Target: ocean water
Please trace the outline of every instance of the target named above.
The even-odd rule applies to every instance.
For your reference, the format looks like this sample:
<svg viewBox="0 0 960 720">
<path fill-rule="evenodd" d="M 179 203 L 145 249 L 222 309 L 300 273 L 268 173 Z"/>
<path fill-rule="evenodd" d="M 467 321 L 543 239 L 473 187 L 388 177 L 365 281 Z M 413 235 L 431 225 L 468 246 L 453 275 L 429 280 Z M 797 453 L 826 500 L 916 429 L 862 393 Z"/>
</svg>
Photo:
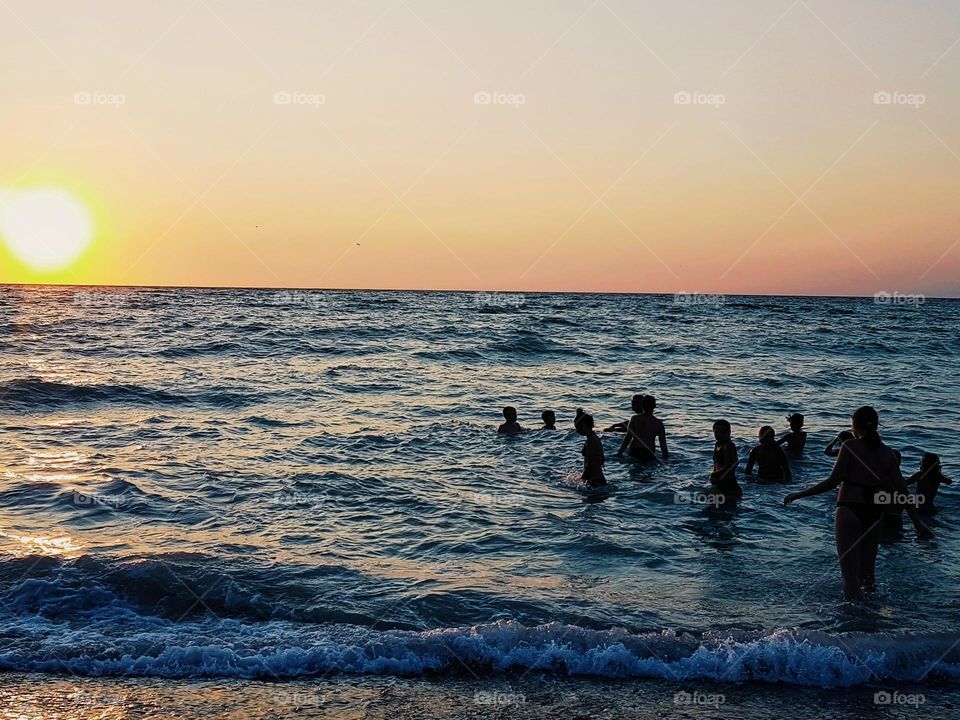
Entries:
<svg viewBox="0 0 960 720">
<path fill-rule="evenodd" d="M 832 530 L 833 494 L 782 506 L 787 487 L 746 482 L 740 503 L 708 504 L 713 419 L 730 419 L 742 460 L 762 423 L 785 429 L 785 414 L 803 411 L 810 436 L 806 453 L 793 461 L 793 490 L 827 477 L 831 462 L 821 450 L 862 403 L 878 407 L 885 441 L 903 452 L 905 472 L 913 472 L 923 451 L 939 452 L 950 477 L 960 465 L 955 429 L 960 425 L 960 303 L 944 300 L 876 303 L 874 299 L 0 287 L 0 686 L 56 687 L 64 681 L 134 683 L 155 689 L 203 682 L 225 687 L 331 682 L 448 682 L 467 698 L 472 683 L 483 689 L 450 718 L 517 703 L 499 684 L 567 681 L 620 694 L 624 680 L 693 694 L 671 710 L 698 711 L 696 694 L 732 693 L 858 689 L 870 711 L 871 689 L 929 694 L 948 706 L 960 671 L 959 494 L 951 485 L 941 489 L 934 541 L 918 542 L 908 524 L 904 540 L 881 547 L 877 593 L 862 603 L 842 604 Z M 571 428 L 577 406 L 594 414 L 599 428 L 626 419 L 633 392 L 655 393 L 672 452 L 669 461 L 640 466 L 613 458 L 622 436 L 603 433 L 609 486 L 593 491 L 578 484 L 581 440 Z M 536 429 L 542 409 L 556 410 L 559 430 L 500 437 L 494 432 L 504 404 L 518 406 L 521 425 Z"/>
</svg>

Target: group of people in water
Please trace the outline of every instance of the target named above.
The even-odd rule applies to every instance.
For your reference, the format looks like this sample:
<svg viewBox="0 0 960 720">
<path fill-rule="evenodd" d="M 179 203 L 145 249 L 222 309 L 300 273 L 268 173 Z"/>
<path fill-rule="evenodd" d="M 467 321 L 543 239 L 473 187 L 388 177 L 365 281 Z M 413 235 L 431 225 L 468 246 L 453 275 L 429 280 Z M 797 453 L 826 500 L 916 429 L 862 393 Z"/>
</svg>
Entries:
<svg viewBox="0 0 960 720">
<path fill-rule="evenodd" d="M 850 429 L 839 433 L 823 451 L 837 460 L 828 479 L 784 497 L 784 504 L 838 489 L 835 523 L 836 546 L 843 578 L 844 599 L 853 600 L 875 589 L 875 564 L 880 541 L 899 538 L 903 528 L 902 515 L 907 512 L 920 539 L 933 537 L 927 520 L 935 510 L 934 501 L 941 485 L 952 483 L 943 473 L 939 455 L 924 452 L 918 471 L 905 479 L 901 470 L 902 454 L 884 444 L 879 434 L 879 417 L 875 409 L 867 405 L 853 412 Z M 777 438 L 774 428 L 766 424 L 758 430 L 758 443 L 749 452 L 744 474 L 751 478 L 756 467 L 758 481 L 785 483 L 793 480 L 789 456 L 801 456 L 808 442 L 802 413 L 788 415 L 789 430 Z M 658 460 L 657 445 L 661 460 L 669 459 L 664 423 L 654 414 L 656 403 L 654 396 L 638 394 L 632 397 L 634 416 L 603 431 L 625 433 L 616 455 L 642 463 Z M 715 441 L 710 481 L 727 501 L 743 496 L 737 477 L 739 457 L 729 421 L 721 419 L 712 424 Z M 592 416 L 578 408 L 573 423 L 575 431 L 584 438 L 582 481 L 593 488 L 607 483 L 604 473 L 605 453 Z M 505 407 L 498 433 L 511 434 L 522 432 L 515 407 Z M 556 412 L 547 409 L 541 415 L 544 430 L 556 430 Z"/>
</svg>

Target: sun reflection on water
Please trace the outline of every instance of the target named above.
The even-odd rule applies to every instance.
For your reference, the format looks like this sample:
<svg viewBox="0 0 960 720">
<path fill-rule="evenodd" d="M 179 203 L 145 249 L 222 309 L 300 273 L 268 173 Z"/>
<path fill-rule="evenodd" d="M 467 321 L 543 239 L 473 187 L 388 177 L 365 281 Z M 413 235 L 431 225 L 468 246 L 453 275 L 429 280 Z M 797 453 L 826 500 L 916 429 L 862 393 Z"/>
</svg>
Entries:
<svg viewBox="0 0 960 720">
<path fill-rule="evenodd" d="M 82 553 L 83 546 L 74 539 L 66 535 L 58 536 L 33 536 L 21 535 L 0 531 L 0 537 L 12 542 L 0 546 L 7 552 L 16 557 L 40 556 L 53 557 L 61 557 L 67 559 L 79 557 Z"/>
</svg>

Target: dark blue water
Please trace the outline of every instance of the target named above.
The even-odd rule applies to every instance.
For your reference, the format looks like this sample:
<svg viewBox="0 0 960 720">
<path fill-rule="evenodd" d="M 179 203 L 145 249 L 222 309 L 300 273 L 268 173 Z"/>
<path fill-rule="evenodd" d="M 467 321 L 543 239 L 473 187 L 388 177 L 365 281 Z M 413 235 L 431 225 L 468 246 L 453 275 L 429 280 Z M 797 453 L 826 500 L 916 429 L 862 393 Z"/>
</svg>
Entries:
<svg viewBox="0 0 960 720">
<path fill-rule="evenodd" d="M 0 532 L 0 669 L 88 675 L 285 678 L 341 672 L 406 675 L 541 671 L 592 676 L 768 681 L 828 687 L 891 680 L 931 682 L 960 675 L 957 493 L 951 486 L 941 492 L 933 542 L 917 542 L 909 525 L 904 540 L 881 548 L 878 592 L 862 604 L 842 604 L 832 530 L 833 497 L 826 495 L 783 508 L 784 487 L 746 483 L 742 502 L 721 507 L 676 501 L 708 489 L 713 419 L 728 418 L 742 459 L 763 423 L 785 429 L 784 415 L 803 411 L 810 434 L 806 456 L 793 461 L 794 489 L 823 479 L 831 466 L 821 450 L 862 403 L 879 408 L 885 441 L 904 452 L 904 471 L 913 471 L 923 450 L 941 453 L 948 477 L 959 466 L 960 305 L 953 301 L 878 305 L 871 299 L 561 295 L 0 288 Z M 574 409 L 584 407 L 604 426 L 626 418 L 633 392 L 655 393 L 672 452 L 669 461 L 645 467 L 613 460 L 621 436 L 604 434 L 609 488 L 592 492 L 578 484 L 581 439 L 571 429 Z M 560 430 L 499 437 L 493 432 L 505 403 L 519 407 L 521 424 L 536 428 L 541 409 L 557 410 Z"/>
</svg>

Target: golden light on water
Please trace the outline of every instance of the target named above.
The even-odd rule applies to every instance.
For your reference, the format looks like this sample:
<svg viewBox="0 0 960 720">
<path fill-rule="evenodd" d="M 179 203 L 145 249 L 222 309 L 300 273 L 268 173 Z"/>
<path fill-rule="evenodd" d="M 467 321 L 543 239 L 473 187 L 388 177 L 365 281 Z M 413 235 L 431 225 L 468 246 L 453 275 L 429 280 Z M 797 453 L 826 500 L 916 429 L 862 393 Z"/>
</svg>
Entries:
<svg viewBox="0 0 960 720">
<path fill-rule="evenodd" d="M 82 555 L 82 545 L 67 535 L 55 536 L 31 536 L 8 533 L 0 531 L 0 538 L 13 542 L 0 544 L 0 548 L 16 557 L 39 556 L 73 558 Z"/>
<path fill-rule="evenodd" d="M 93 237 L 93 224 L 90 214 L 81 202 L 65 190 L 54 188 L 36 188 L 27 190 L 11 192 L 0 192 L 0 236 L 11 252 L 23 263 L 35 271 L 50 272 L 64 269 L 76 261 L 88 247 Z"/>
</svg>

